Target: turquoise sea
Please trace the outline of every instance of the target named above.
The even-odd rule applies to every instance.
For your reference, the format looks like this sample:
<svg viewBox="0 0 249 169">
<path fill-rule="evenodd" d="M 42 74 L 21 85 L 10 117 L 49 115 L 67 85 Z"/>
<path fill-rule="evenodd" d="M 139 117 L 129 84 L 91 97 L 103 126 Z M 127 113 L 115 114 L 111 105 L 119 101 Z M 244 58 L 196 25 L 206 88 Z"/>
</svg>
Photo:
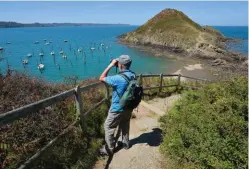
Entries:
<svg viewBox="0 0 249 169">
<path fill-rule="evenodd" d="M 25 71 L 34 76 L 40 76 L 46 80 L 50 81 L 59 82 L 63 80 L 63 76 L 78 76 L 79 79 L 98 77 L 109 63 L 111 59 L 115 58 L 122 54 L 127 54 L 131 56 L 133 60 L 132 70 L 138 73 L 167 73 L 171 67 L 177 66 L 177 62 L 167 59 L 154 57 L 150 54 L 122 45 L 117 42 L 116 36 L 133 30 L 137 28 L 137 26 L 86 26 L 64 27 L 47 27 L 13 28 L 4 28 L 0 29 L 0 46 L 5 49 L 0 53 L 0 57 L 3 58 L 0 62 L 0 67 L 1 71 L 6 70 L 7 61 L 11 68 L 20 71 Z M 227 36 L 245 39 L 247 39 L 237 46 L 231 46 L 232 50 L 237 50 L 246 54 L 248 53 L 248 27 L 215 27 Z M 45 65 L 44 71 L 39 71 L 37 67 L 41 63 Z M 65 60 L 59 52 L 62 50 L 67 57 Z M 27 58 L 28 62 L 24 67 L 22 61 Z M 41 51 L 45 55 L 42 57 L 38 56 Z M 26 58 L 29 53 L 32 54 L 32 57 Z M 54 50 L 55 56 L 49 54 Z M 113 69 L 111 73 L 115 73 L 115 69 Z M 35 44 L 36 40 L 40 43 Z M 90 49 L 94 47 L 94 51 Z M 46 45 L 49 41 L 50 43 Z"/>
<path fill-rule="evenodd" d="M 248 27 L 246 26 L 212 26 L 221 32 L 227 37 L 234 38 L 238 38 L 242 39 L 242 41 L 238 43 L 234 44 L 234 43 L 229 45 L 228 43 L 228 45 L 231 49 L 231 50 L 240 52 L 248 56 Z"/>
</svg>

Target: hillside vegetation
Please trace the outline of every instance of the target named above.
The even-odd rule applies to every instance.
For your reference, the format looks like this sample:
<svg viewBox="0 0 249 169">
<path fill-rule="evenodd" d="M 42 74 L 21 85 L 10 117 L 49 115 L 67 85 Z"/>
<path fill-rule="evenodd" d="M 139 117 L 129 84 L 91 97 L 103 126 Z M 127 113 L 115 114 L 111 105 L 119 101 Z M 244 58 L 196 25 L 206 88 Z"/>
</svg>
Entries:
<svg viewBox="0 0 249 169">
<path fill-rule="evenodd" d="M 164 155 L 169 156 L 179 165 L 175 168 L 197 169 L 195 168 L 223 169 L 232 169 L 237 168 L 244 169 L 248 168 L 248 126 L 248 79 L 244 77 L 240 77 L 227 82 L 223 82 L 206 85 L 204 88 L 197 91 L 190 91 L 185 93 L 183 97 L 170 111 L 168 115 L 161 118 L 162 129 L 164 134 L 163 141 L 161 145 L 161 150 Z"/>
<path fill-rule="evenodd" d="M 218 44 L 218 39 L 224 37 L 220 32 L 210 27 L 203 27 L 196 23 L 187 16 L 182 12 L 174 9 L 165 9 L 155 16 L 149 20 L 143 25 L 138 28 L 134 31 L 121 36 L 120 35 L 121 41 L 131 43 L 137 44 L 150 45 L 171 49 L 175 51 L 180 50 L 186 51 L 191 49 L 196 46 L 200 43 L 206 43 L 210 44 L 214 46 Z"/>
<path fill-rule="evenodd" d="M 78 118 L 75 107 L 74 101 L 74 97 L 71 97 L 37 112 L 31 112 L 29 116 L 15 121 L 11 124 L 1 125 L 0 130 L 0 168 L 7 169 L 12 169 L 17 168 L 54 138 L 58 135 Z M 106 114 L 108 110 L 108 103 L 105 103 L 96 110 L 91 113 L 87 120 L 87 134 L 83 134 L 81 128 L 78 126 L 74 126 L 69 133 L 64 136 L 43 154 L 38 160 L 31 164 L 31 168 L 42 169 L 56 168 L 60 169 L 77 168 L 89 169 L 94 163 L 98 154 L 98 148 L 102 145 L 103 137 L 103 125 Z M 63 84 L 53 84 L 45 82 L 40 79 L 30 77 L 22 73 L 8 71 L 7 74 L 0 74 L 0 113 L 3 113 L 25 105 L 48 97 L 72 88 L 70 86 Z M 86 111 L 94 104 L 100 101 L 104 96 L 102 89 L 91 89 L 83 94 L 82 94 L 84 101 L 84 111 Z M 80 84 L 82 85 L 86 85 L 95 81 L 96 80 L 86 80 Z"/>
</svg>

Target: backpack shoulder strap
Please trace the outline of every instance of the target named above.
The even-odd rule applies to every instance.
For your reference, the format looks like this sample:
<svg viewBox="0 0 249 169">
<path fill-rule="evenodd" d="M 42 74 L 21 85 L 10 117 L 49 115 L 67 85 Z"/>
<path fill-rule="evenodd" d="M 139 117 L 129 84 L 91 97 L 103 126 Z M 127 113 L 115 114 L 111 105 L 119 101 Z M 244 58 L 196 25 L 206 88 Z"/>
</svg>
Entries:
<svg viewBox="0 0 249 169">
<path fill-rule="evenodd" d="M 130 78 L 126 75 L 122 73 L 123 74 L 118 74 L 125 79 L 128 84 L 129 84 L 130 80 Z M 114 89 L 116 92 L 119 98 L 121 98 L 116 89 Z"/>
<path fill-rule="evenodd" d="M 131 81 L 129 77 L 123 73 L 119 75 L 124 78 L 128 83 Z"/>
</svg>

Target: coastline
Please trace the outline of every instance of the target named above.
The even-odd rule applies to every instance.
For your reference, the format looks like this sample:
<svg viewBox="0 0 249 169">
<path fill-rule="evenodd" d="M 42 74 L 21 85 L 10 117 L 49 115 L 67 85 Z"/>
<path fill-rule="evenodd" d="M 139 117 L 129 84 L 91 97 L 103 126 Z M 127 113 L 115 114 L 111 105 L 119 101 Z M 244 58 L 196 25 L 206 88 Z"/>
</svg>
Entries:
<svg viewBox="0 0 249 169">
<path fill-rule="evenodd" d="M 199 78 L 209 79 L 212 80 L 225 79 L 233 77 L 241 76 L 247 76 L 248 70 L 248 69 L 247 65 L 243 65 L 241 57 L 244 59 L 242 60 L 247 60 L 247 56 L 238 55 L 238 60 L 233 60 L 225 61 L 225 64 L 219 64 L 215 65 L 214 60 L 221 57 L 214 58 L 216 57 L 212 57 L 208 58 L 206 56 L 198 55 L 193 55 L 193 54 L 182 51 L 179 52 L 175 51 L 170 51 L 166 49 L 148 45 L 139 45 L 127 43 L 118 38 L 117 42 L 130 48 L 134 48 L 141 51 L 150 53 L 151 54 L 156 57 L 163 57 L 172 60 L 176 61 L 179 66 L 170 68 L 169 74 L 181 74 L 187 76 L 191 76 Z M 231 55 L 236 52 L 225 51 L 230 53 Z M 191 67 L 190 69 L 188 68 Z"/>
<path fill-rule="evenodd" d="M 41 23 L 37 22 L 33 23 L 20 23 L 12 21 L 7 22 L 5 21 L 0 21 L 0 28 L 13 28 L 30 27 L 51 27 L 68 26 L 130 26 L 130 24 L 114 23 Z"/>
</svg>

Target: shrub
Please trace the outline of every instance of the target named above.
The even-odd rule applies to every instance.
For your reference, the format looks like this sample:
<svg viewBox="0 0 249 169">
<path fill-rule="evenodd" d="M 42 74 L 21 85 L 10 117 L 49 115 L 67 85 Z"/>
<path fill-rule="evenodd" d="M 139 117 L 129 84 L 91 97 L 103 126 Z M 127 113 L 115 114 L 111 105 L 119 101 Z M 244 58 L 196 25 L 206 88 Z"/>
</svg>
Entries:
<svg viewBox="0 0 249 169">
<path fill-rule="evenodd" d="M 0 127 L 0 168 L 17 168 L 55 137 L 76 120 L 77 116 L 74 101 L 74 97 L 72 97 L 36 112 L 32 112 L 27 117 L 17 120 L 10 124 L 2 125 Z M 108 103 L 102 105 L 90 114 L 86 122 L 87 131 L 87 135 L 83 135 L 80 128 L 76 126 L 67 134 L 58 140 L 52 147 L 39 157 L 37 161 L 32 164 L 35 168 L 69 168 L 75 166 L 81 166 L 78 168 L 90 168 L 97 156 L 96 152 L 102 143 L 103 133 L 103 129 L 102 125 L 104 120 L 105 114 L 108 110 Z M 4 76 L 0 71 L 0 113 L 4 113 L 11 110 L 53 95 L 72 88 L 70 86 L 63 84 L 53 84 L 45 82 L 40 79 L 30 77 L 22 73 L 8 71 Z M 100 101 L 104 96 L 103 88 L 92 89 L 83 93 L 84 101 L 84 111 L 87 111 L 94 104 Z M 94 79 L 82 81 L 79 85 L 86 85 L 95 81 Z"/>
<path fill-rule="evenodd" d="M 45 152 L 42 156 L 42 158 L 40 158 L 33 164 L 34 168 L 39 169 L 51 169 L 58 168 L 63 169 L 74 168 L 87 169 L 91 168 L 96 160 L 98 155 L 98 151 L 103 142 L 104 135 L 103 126 L 104 121 L 108 108 L 107 104 L 104 104 L 90 114 L 86 122 L 87 134 L 84 135 L 80 127 L 75 127 L 67 134 L 60 138 L 56 144 L 50 149 Z"/>
<path fill-rule="evenodd" d="M 248 164 L 247 158 L 248 152 L 247 153 L 248 148 L 247 141 L 248 129 L 247 125 L 248 121 L 248 78 L 242 77 L 230 81 L 210 84 L 197 91 L 190 91 L 186 92 L 181 100 L 172 108 L 167 116 L 164 116 L 160 119 L 164 136 L 160 149 L 164 155 L 169 156 L 181 166 L 181 168 L 213 168 L 224 169 L 247 168 Z"/>
</svg>

